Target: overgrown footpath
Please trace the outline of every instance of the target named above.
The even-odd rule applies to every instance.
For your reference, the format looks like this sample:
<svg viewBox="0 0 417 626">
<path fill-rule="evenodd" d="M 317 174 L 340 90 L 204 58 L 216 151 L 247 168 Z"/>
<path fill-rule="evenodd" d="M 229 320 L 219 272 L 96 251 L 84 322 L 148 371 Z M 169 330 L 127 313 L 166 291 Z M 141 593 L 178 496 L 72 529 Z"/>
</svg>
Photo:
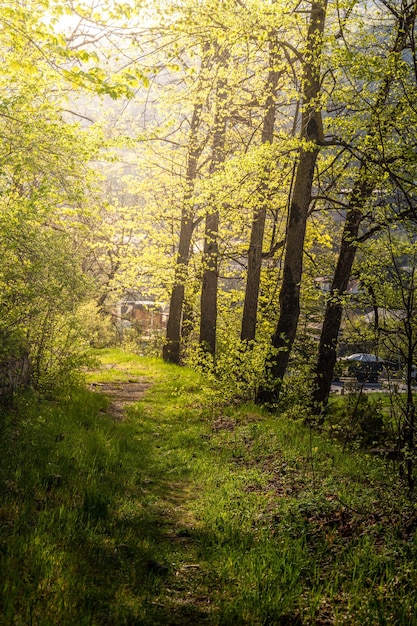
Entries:
<svg viewBox="0 0 417 626">
<path fill-rule="evenodd" d="M 202 624 L 234 625 L 417 624 L 417 565 L 416 512 L 414 502 L 406 497 L 390 463 L 361 452 L 344 451 L 340 445 L 312 431 L 295 418 L 269 416 L 250 406 L 223 406 L 220 394 L 192 371 L 116 351 L 100 352 L 101 369 L 89 374 L 90 388 L 71 389 L 58 401 L 43 401 L 27 395 L 1 417 L 0 508 L 1 625 L 140 625 L 144 626 Z M 121 412 L 120 402 L 129 399 L 128 384 L 143 388 Z"/>
</svg>

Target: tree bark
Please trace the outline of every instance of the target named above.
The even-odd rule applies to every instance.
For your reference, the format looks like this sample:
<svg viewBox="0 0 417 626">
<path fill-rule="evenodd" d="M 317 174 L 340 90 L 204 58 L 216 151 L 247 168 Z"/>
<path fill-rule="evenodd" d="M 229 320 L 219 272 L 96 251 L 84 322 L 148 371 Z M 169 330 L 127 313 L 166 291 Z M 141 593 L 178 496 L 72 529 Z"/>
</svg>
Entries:
<svg viewBox="0 0 417 626">
<path fill-rule="evenodd" d="M 343 297 L 346 292 L 356 254 L 358 232 L 363 219 L 362 209 L 366 201 L 370 196 L 374 188 L 374 183 L 361 180 L 361 171 L 363 175 L 365 167 L 361 167 L 355 187 L 352 192 L 349 204 L 350 208 L 346 217 L 338 259 L 328 301 L 326 307 L 319 346 L 319 352 L 313 394 L 313 403 L 316 408 L 316 412 L 320 412 L 322 406 L 326 404 L 329 396 L 336 358 L 338 337 L 340 329 L 343 311 Z"/>
<path fill-rule="evenodd" d="M 219 212 L 215 204 L 215 197 L 207 210 L 205 222 L 205 233 L 203 255 L 203 276 L 202 280 L 199 342 L 203 350 L 214 357 L 216 349 L 217 313 L 218 267 L 218 234 L 220 217 Z M 220 75 L 217 83 L 216 94 L 216 111 L 214 119 L 214 128 L 212 146 L 212 155 L 209 172 L 211 176 L 225 160 L 225 143 L 227 120 L 227 80 Z M 224 68 L 229 53 L 225 52 L 218 57 Z"/>
<path fill-rule="evenodd" d="M 242 341 L 250 342 L 255 340 L 262 259 L 262 253 L 267 207 L 270 200 L 267 182 L 263 181 L 259 192 L 260 202 L 259 208 L 254 213 L 251 230 L 248 255 L 248 263 L 244 305 L 242 317 L 241 336 Z M 270 69 L 267 83 L 268 95 L 265 106 L 265 114 L 263 122 L 262 136 L 261 140 L 263 144 L 272 144 L 274 131 L 276 112 L 276 94 L 280 73 L 275 69 L 277 58 L 277 44 L 273 36 L 270 41 Z"/>
<path fill-rule="evenodd" d="M 339 255 L 328 302 L 326 308 L 320 340 L 312 400 L 312 410 L 319 415 L 327 405 L 330 393 L 333 371 L 336 363 L 338 339 L 343 311 L 343 296 L 346 292 L 356 253 L 357 246 L 356 241 L 363 218 L 363 209 L 366 202 L 371 196 L 376 184 L 375 177 L 371 179 L 367 173 L 367 155 L 365 155 L 359 168 L 357 178 L 348 203 L 349 207 L 343 231 Z M 417 3 L 413 3 L 401 16 L 396 15 L 397 19 L 396 36 L 390 53 L 397 56 L 397 60 L 401 61 L 399 54 L 405 49 L 410 31 L 415 23 L 417 8 Z M 392 83 L 395 78 L 395 66 L 390 66 L 390 72 L 384 79 L 381 85 L 374 110 L 375 119 L 371 119 L 368 130 L 369 136 L 378 135 L 384 128 L 379 119 L 379 113 L 384 107 L 388 97 Z"/>
<path fill-rule="evenodd" d="M 194 107 L 190 129 L 190 135 L 185 183 L 185 191 L 182 211 L 178 253 L 176 258 L 175 277 L 170 299 L 168 319 L 166 333 L 166 338 L 163 348 L 163 357 L 165 361 L 179 364 L 180 360 L 181 336 L 181 328 L 184 302 L 185 284 L 187 278 L 191 243 L 194 226 L 194 215 L 192 205 L 192 199 L 197 172 L 198 160 L 202 151 L 202 144 L 198 140 L 198 131 L 200 124 L 202 109 L 202 103 L 197 103 Z"/>
<path fill-rule="evenodd" d="M 204 268 L 203 272 L 201 298 L 201 306 L 200 329 L 199 341 L 204 351 L 214 356 L 216 351 L 217 309 L 218 267 L 218 243 L 219 213 L 216 209 L 213 213 L 206 216 L 205 229 L 205 235 L 203 257 Z"/>
<path fill-rule="evenodd" d="M 257 402 L 271 406 L 277 401 L 282 380 L 287 367 L 291 349 L 295 338 L 300 311 L 300 290 L 303 262 L 303 250 L 308 212 L 311 200 L 311 192 L 319 146 L 323 141 L 323 132 L 320 112 L 317 108 L 317 102 L 320 91 L 320 60 L 327 5 L 327 0 L 312 3 L 303 68 L 303 104 L 301 138 L 307 141 L 309 145 L 301 147 L 288 219 L 283 276 L 279 299 L 280 311 L 277 326 L 271 342 L 272 346 L 271 355 L 266 364 L 266 383 L 258 389 Z"/>
</svg>

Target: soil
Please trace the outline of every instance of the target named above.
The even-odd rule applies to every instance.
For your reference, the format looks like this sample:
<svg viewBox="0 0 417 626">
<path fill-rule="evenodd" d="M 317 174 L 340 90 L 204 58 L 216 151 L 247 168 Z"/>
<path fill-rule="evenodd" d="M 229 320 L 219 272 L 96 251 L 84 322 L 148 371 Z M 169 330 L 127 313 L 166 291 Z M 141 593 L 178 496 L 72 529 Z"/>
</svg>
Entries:
<svg viewBox="0 0 417 626">
<path fill-rule="evenodd" d="M 120 382 L 104 383 L 91 383 L 90 387 L 92 390 L 103 394 L 110 398 L 110 403 L 105 412 L 109 414 L 117 421 L 121 421 L 124 417 L 125 408 L 128 406 L 137 402 L 142 398 L 146 390 L 151 387 L 151 383 L 145 380 Z"/>
</svg>

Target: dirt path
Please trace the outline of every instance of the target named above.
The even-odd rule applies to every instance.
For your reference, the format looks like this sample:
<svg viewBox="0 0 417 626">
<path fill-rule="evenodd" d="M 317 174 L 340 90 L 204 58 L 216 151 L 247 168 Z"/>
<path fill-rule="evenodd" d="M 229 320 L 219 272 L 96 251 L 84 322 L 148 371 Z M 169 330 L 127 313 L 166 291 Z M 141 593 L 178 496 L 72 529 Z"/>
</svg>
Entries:
<svg viewBox="0 0 417 626">
<path fill-rule="evenodd" d="M 106 412 L 112 416 L 117 421 L 123 420 L 124 412 L 126 407 L 139 401 L 143 396 L 146 390 L 150 388 L 152 384 L 144 379 L 138 381 L 102 383 L 91 383 L 90 388 L 94 391 L 108 396 L 111 400 Z"/>
<path fill-rule="evenodd" d="M 146 432 L 143 437 L 157 438 L 150 448 L 149 464 L 141 480 L 141 490 L 137 506 L 144 517 L 146 524 L 138 530 L 142 537 L 147 536 L 146 560 L 138 567 L 145 570 L 145 578 L 158 579 L 158 587 L 149 591 L 149 603 L 147 607 L 145 624 L 165 624 L 169 626 L 190 626 L 209 623 L 212 608 L 210 595 L 207 589 L 206 573 L 200 561 L 200 528 L 188 503 L 195 497 L 190 486 L 181 475 L 178 479 L 170 463 L 172 449 L 168 457 L 165 447 L 165 437 L 170 437 L 170 429 L 165 434 L 157 416 L 148 415 Z M 111 401 L 104 412 L 117 422 L 122 422 L 129 406 L 143 399 L 145 392 L 154 384 L 148 379 L 111 364 L 97 371 L 97 381 L 90 382 L 90 390 L 104 395 Z M 98 382 L 103 369 L 116 370 L 122 375 L 131 376 L 127 381 Z M 167 465 L 167 472 L 161 474 L 159 456 Z M 146 505 L 142 500 L 150 500 Z M 133 547 L 132 555 L 136 553 Z"/>
</svg>

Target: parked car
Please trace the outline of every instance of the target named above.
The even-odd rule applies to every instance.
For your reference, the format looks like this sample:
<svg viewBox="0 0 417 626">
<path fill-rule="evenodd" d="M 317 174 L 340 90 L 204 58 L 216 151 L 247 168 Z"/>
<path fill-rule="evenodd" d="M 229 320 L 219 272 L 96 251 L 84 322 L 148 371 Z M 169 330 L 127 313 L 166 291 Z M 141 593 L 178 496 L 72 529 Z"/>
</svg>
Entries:
<svg viewBox="0 0 417 626">
<path fill-rule="evenodd" d="M 364 353 L 356 353 L 340 359 L 347 364 L 347 371 L 350 376 L 355 376 L 359 382 L 378 382 L 378 376 L 384 367 L 385 361 L 377 356 L 372 354 Z"/>
<path fill-rule="evenodd" d="M 412 364 L 411 373 L 411 380 L 414 384 L 416 382 L 417 376 L 417 366 L 413 365 Z M 407 369 L 406 367 L 403 371 L 403 375 L 406 380 L 407 378 Z"/>
</svg>

